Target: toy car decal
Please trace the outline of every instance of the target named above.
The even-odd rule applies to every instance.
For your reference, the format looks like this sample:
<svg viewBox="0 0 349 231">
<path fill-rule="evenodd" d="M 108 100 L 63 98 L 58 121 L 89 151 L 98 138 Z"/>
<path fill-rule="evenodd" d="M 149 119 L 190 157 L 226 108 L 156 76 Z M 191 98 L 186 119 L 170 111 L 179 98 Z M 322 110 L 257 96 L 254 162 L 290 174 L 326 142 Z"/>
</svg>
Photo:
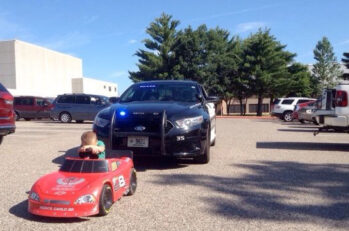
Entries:
<svg viewBox="0 0 349 231">
<path fill-rule="evenodd" d="M 81 183 L 85 181 L 85 179 L 83 178 L 71 177 L 67 177 L 69 178 L 61 178 L 57 179 L 57 184 L 67 186 L 73 186 Z"/>
<path fill-rule="evenodd" d="M 74 211 L 74 208 L 57 207 L 45 206 L 40 206 L 39 208 L 42 210 L 57 211 L 70 211 L 68 212 Z"/>
<path fill-rule="evenodd" d="M 114 189 L 114 191 L 116 191 L 120 189 L 120 188 L 125 186 L 126 184 L 126 182 L 123 176 L 121 175 L 117 177 L 114 177 L 112 181 L 113 181 Z"/>
<path fill-rule="evenodd" d="M 111 171 L 115 171 L 116 170 L 118 166 L 116 162 L 112 162 L 111 167 Z"/>
<path fill-rule="evenodd" d="M 63 195 L 67 193 L 64 191 L 58 191 L 53 193 L 55 194 L 53 195 Z"/>
</svg>

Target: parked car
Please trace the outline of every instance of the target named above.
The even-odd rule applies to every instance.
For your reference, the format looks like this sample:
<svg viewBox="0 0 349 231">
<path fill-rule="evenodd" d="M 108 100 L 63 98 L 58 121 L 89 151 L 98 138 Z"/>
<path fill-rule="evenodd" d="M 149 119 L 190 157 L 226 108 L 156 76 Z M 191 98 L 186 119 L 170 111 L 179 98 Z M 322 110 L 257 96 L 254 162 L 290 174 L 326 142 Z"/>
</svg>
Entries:
<svg viewBox="0 0 349 231">
<path fill-rule="evenodd" d="M 273 104 L 274 104 L 272 111 L 272 115 L 279 117 L 279 118 L 285 120 L 283 121 L 289 122 L 293 120 L 292 114 L 294 109 L 297 104 L 299 104 L 307 102 L 316 100 L 317 99 L 302 97 L 291 97 L 289 98 L 279 98 L 275 100 Z"/>
<path fill-rule="evenodd" d="M 15 114 L 13 108 L 13 97 L 5 87 L 0 83 L 0 144 L 2 143 L 3 139 L 3 137 L 7 135 L 15 132 Z"/>
<path fill-rule="evenodd" d="M 110 211 L 112 205 L 124 195 L 132 195 L 136 192 L 137 183 L 136 172 L 134 168 L 132 159 L 127 157 L 104 159 L 86 159 L 67 157 L 59 171 L 45 175 L 35 182 L 30 191 L 28 198 L 28 211 L 32 214 L 49 217 L 84 217 L 98 214 L 101 215 L 107 215 Z"/>
<path fill-rule="evenodd" d="M 305 123 L 305 121 L 310 122 L 314 122 L 313 119 L 313 114 L 316 108 L 317 101 L 311 101 L 301 104 L 299 104 L 299 108 L 295 109 L 297 110 L 298 117 L 298 121 L 302 123 Z M 298 106 L 297 104 L 296 108 Z"/>
<path fill-rule="evenodd" d="M 212 97 L 208 96 L 203 87 L 196 82 L 190 81 L 151 81 L 145 82 L 137 83 L 128 88 L 121 96 L 119 102 L 106 109 L 98 113 L 94 122 L 93 128 L 97 135 L 102 140 L 113 150 L 132 150 L 135 156 L 144 156 L 148 155 L 169 157 L 186 158 L 193 158 L 200 163 L 208 163 L 210 158 L 210 145 L 215 145 L 216 135 L 216 122 L 214 102 L 218 101 L 218 97 Z"/>
<path fill-rule="evenodd" d="M 106 107 L 111 106 L 108 97 L 103 96 L 99 95 L 85 94 L 66 94 L 57 96 L 57 97 L 53 103 L 53 107 L 51 111 L 51 118 L 55 120 L 59 120 L 64 123 L 68 123 L 74 120 L 80 123 L 86 120 L 93 120 L 98 112 Z"/>
<path fill-rule="evenodd" d="M 295 120 L 299 120 L 299 111 L 305 107 L 307 107 L 309 104 L 314 105 L 311 103 L 317 102 L 315 101 L 307 101 L 309 102 L 301 103 L 297 104 L 294 108 L 292 115 L 292 119 Z M 304 123 L 304 121 L 299 121 L 302 123 Z"/>
<path fill-rule="evenodd" d="M 14 108 L 16 115 L 16 120 L 23 118 L 27 121 L 34 119 L 50 118 L 50 112 L 53 106 L 48 99 L 42 97 L 28 96 L 17 96 L 19 97 L 14 97 Z"/>
</svg>

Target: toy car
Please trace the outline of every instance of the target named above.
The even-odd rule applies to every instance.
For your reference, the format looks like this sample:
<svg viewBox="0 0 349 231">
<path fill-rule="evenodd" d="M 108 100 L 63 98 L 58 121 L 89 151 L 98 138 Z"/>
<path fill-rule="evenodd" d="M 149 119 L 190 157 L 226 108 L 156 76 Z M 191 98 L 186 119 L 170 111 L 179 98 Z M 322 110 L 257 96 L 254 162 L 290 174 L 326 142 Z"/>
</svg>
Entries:
<svg viewBox="0 0 349 231">
<path fill-rule="evenodd" d="M 75 158 L 67 157 L 64 162 L 59 171 L 48 174 L 42 177 L 33 185 L 29 194 L 28 203 L 28 211 L 33 214 L 42 216 L 55 217 L 81 217 L 99 214 L 104 215 L 108 214 L 114 202 L 118 200 L 124 195 L 134 195 L 137 185 L 137 178 L 132 159 L 128 157 L 101 159 Z"/>
</svg>

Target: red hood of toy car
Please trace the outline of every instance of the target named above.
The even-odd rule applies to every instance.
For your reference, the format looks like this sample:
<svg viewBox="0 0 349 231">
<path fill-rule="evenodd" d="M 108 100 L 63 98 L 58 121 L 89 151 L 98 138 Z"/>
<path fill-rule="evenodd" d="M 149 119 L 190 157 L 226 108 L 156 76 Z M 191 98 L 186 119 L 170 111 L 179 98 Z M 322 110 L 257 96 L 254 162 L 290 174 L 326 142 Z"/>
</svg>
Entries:
<svg viewBox="0 0 349 231">
<path fill-rule="evenodd" d="M 95 182 L 102 180 L 106 173 L 93 173 L 87 174 L 75 173 L 71 173 L 58 171 L 44 176 L 38 180 L 38 181 L 35 185 L 39 190 L 39 194 L 63 196 L 73 195 L 77 196 L 77 193 L 87 191 L 93 192 L 94 188 Z"/>
</svg>

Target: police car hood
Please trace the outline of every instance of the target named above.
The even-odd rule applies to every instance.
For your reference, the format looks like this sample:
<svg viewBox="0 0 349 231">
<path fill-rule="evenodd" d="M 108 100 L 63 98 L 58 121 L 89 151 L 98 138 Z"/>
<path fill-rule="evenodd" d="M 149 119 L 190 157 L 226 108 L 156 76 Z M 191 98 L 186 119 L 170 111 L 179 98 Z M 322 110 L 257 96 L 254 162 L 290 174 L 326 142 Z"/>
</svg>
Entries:
<svg viewBox="0 0 349 231">
<path fill-rule="evenodd" d="M 157 113 L 161 113 L 165 111 L 167 116 L 170 117 L 176 114 L 180 114 L 182 113 L 186 114 L 191 111 L 198 110 L 198 108 L 202 106 L 202 104 L 198 102 L 177 102 L 171 101 L 161 102 L 141 101 L 143 102 L 136 101 L 134 102 L 124 103 L 120 103 L 115 105 L 115 109 L 119 114 L 122 110 L 123 111 L 127 114 L 127 113 L 132 114 L 142 114 Z"/>
</svg>

